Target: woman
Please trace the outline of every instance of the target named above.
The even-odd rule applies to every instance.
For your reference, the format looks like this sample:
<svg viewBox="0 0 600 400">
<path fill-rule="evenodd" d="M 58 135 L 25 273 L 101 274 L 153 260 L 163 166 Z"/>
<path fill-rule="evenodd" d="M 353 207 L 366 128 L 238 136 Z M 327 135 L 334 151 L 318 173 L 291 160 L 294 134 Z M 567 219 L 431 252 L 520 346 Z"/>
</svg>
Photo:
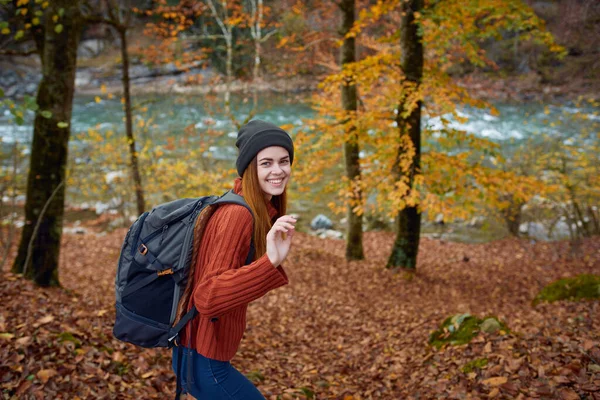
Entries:
<svg viewBox="0 0 600 400">
<path fill-rule="evenodd" d="M 287 132 L 272 124 L 254 119 L 239 130 L 236 145 L 240 150 L 236 165 L 239 176 L 234 182 L 234 191 L 243 197 L 252 210 L 253 217 L 245 207 L 231 204 L 220 206 L 208 220 L 200 240 L 198 253 L 194 260 L 194 272 L 187 291 L 192 293 L 187 310 L 194 304 L 200 314 L 189 323 L 181 337 L 181 342 L 187 347 L 183 352 L 180 377 L 185 391 L 200 399 L 235 399 L 252 400 L 264 398 L 252 383 L 229 363 L 237 351 L 246 326 L 246 313 L 248 304 L 272 290 L 288 283 L 288 279 L 281 265 L 289 251 L 296 221 L 286 214 L 286 186 L 289 181 L 294 154 L 293 142 Z M 254 261 L 245 266 L 252 238 L 255 246 Z M 178 353 L 175 347 L 173 354 L 173 368 L 177 372 Z"/>
</svg>

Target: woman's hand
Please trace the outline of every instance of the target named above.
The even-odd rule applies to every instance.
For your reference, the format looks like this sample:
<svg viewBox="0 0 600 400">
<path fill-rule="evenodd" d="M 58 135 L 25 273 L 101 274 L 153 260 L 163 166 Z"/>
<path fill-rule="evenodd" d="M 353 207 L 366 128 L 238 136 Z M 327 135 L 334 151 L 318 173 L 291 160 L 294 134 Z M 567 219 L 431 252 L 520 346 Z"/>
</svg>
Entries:
<svg viewBox="0 0 600 400">
<path fill-rule="evenodd" d="M 295 231 L 295 227 L 296 219 L 288 215 L 284 215 L 276 220 L 267 235 L 267 255 L 272 264 L 276 267 L 280 265 L 286 258 L 290 249 L 292 237 Z M 285 238 L 284 240 L 283 234 L 285 234 Z"/>
</svg>

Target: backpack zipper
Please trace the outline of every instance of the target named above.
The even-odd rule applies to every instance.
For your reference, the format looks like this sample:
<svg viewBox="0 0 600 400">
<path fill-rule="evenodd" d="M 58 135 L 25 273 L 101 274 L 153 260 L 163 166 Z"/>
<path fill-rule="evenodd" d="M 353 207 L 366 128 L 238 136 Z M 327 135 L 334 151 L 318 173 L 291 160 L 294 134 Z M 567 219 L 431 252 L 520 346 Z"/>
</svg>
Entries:
<svg viewBox="0 0 600 400">
<path fill-rule="evenodd" d="M 159 244 L 159 246 L 161 246 L 163 242 L 165 235 L 165 234 L 168 229 L 169 225 L 168 224 L 163 227 Z"/>
<path fill-rule="evenodd" d="M 131 249 L 130 254 L 131 252 L 131 256 L 134 256 L 136 249 L 138 248 L 137 243 L 139 239 L 144 221 L 147 216 L 149 213 L 148 212 L 144 212 L 139 219 L 139 228 L 136 233 L 135 238 L 132 243 Z"/>
</svg>

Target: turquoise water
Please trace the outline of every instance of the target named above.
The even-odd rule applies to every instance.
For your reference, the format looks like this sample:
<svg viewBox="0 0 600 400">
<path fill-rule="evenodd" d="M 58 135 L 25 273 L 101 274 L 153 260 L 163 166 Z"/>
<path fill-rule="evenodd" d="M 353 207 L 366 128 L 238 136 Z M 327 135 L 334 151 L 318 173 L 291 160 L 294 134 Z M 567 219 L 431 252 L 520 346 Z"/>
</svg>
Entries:
<svg viewBox="0 0 600 400">
<path fill-rule="evenodd" d="M 450 127 L 461 130 L 502 143 L 517 143 L 530 137 L 541 133 L 576 137 L 595 123 L 600 121 L 598 111 L 591 108 L 577 108 L 570 104 L 558 105 L 535 103 L 511 104 L 493 103 L 500 115 L 495 116 L 487 109 L 462 108 L 459 116 L 468 118 L 468 122 L 458 122 L 451 119 Z M 207 121 L 214 128 L 232 135 L 237 129 L 229 117 L 224 114 L 215 103 L 220 104 L 219 99 L 179 94 L 147 97 L 136 97 L 133 103 L 139 107 L 133 114 L 142 114 L 145 119 L 152 117 L 159 137 L 182 134 L 185 128 L 192 125 L 197 129 L 207 128 Z M 75 96 L 72 119 L 72 135 L 92 128 L 124 132 L 124 116 L 119 99 L 95 101 L 94 97 L 84 96 Z M 302 119 L 314 116 L 314 112 L 308 103 L 307 97 L 302 95 L 282 95 L 271 94 L 261 98 L 254 117 L 264 119 L 277 124 L 292 124 L 296 126 L 302 126 Z M 22 143 L 27 143 L 31 140 L 33 112 L 28 112 L 25 118 L 26 122 L 22 127 L 14 124 L 8 110 L 0 110 L 0 136 L 5 144 L 17 140 Z M 232 109 L 237 120 L 242 121 L 247 118 L 253 107 L 251 100 L 238 96 L 233 96 Z M 439 118 L 424 119 L 423 126 L 434 130 L 442 127 Z M 569 118 L 576 113 L 587 114 L 587 121 L 579 119 L 575 122 Z M 562 125 L 550 126 L 555 121 L 563 121 Z M 148 108 L 143 113 L 138 110 L 143 107 Z M 228 140 L 223 140 L 222 144 L 227 145 Z M 134 125 L 139 117 L 134 116 Z"/>
</svg>

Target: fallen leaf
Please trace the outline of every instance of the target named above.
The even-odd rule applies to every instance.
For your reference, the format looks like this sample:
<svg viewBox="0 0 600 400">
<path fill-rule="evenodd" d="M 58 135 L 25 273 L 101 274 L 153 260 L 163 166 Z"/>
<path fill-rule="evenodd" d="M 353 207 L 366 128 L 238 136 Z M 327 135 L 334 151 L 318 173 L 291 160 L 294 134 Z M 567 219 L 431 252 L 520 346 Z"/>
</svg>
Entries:
<svg viewBox="0 0 600 400">
<path fill-rule="evenodd" d="M 492 352 L 492 342 L 487 342 L 485 346 L 484 347 L 484 352 L 489 354 L 490 353 Z"/>
<path fill-rule="evenodd" d="M 54 320 L 54 316 L 50 314 L 45 316 L 36 322 L 34 325 L 36 328 L 42 325 L 44 325 L 53 321 Z"/>
<path fill-rule="evenodd" d="M 122 353 L 117 351 L 112 354 L 112 360 L 116 362 L 121 362 L 123 361 L 124 357 Z"/>
<path fill-rule="evenodd" d="M 586 339 L 583 343 L 583 349 L 586 351 L 588 351 L 593 348 L 595 344 L 594 343 L 592 340 Z"/>
<path fill-rule="evenodd" d="M 48 382 L 49 379 L 56 375 L 57 375 L 57 371 L 54 369 L 44 369 L 39 371 L 36 375 L 44 384 Z"/>
<path fill-rule="evenodd" d="M 509 378 L 505 377 L 491 377 L 493 378 L 489 378 L 482 381 L 483 384 L 491 386 L 499 386 L 507 382 Z"/>
<path fill-rule="evenodd" d="M 16 344 L 23 346 L 29 344 L 31 341 L 31 337 L 29 336 L 25 336 L 15 340 Z"/>
<path fill-rule="evenodd" d="M 562 388 L 558 390 L 558 393 L 560 397 L 560 399 L 565 400 L 580 400 L 580 397 L 576 392 L 569 388 Z"/>
<path fill-rule="evenodd" d="M 588 366 L 588 370 L 596 373 L 600 373 L 600 365 L 596 364 L 589 364 Z"/>
</svg>

